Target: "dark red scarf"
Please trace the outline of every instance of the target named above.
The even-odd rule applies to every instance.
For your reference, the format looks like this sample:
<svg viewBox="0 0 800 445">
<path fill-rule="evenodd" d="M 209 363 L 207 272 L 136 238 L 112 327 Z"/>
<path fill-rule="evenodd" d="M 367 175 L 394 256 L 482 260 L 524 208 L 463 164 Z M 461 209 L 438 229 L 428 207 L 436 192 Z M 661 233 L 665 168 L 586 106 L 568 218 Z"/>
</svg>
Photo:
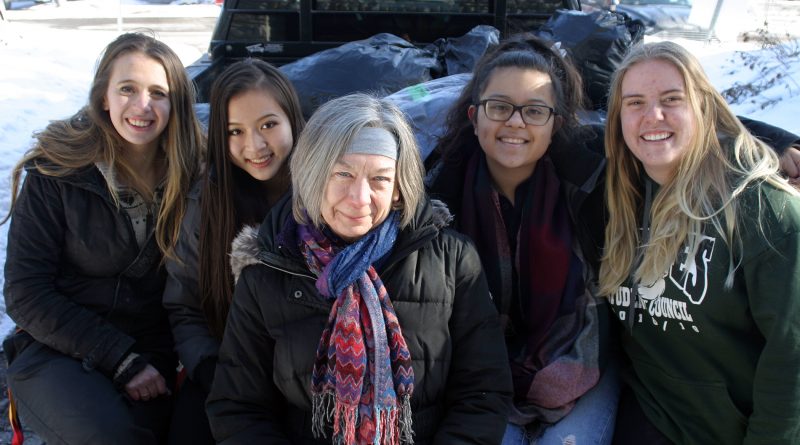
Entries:
<svg viewBox="0 0 800 445">
<path fill-rule="evenodd" d="M 517 328 L 517 335 L 523 336 L 524 351 L 521 356 L 511 357 L 515 392 L 516 421 L 527 423 L 536 421 L 553 424 L 569 412 L 577 399 L 599 381 L 597 314 L 583 280 L 584 265 L 573 249 L 572 226 L 560 181 L 549 158 L 545 156 L 538 162 L 532 177 L 525 185 L 524 201 L 514 203 L 522 208 L 522 216 L 517 236 L 516 257 L 512 258 L 497 192 L 493 187 L 483 151 L 478 151 L 470 159 L 467 166 L 463 199 L 459 217 L 461 230 L 473 239 L 479 251 L 493 297 L 505 320 L 512 310 L 523 310 L 524 326 Z M 521 305 L 511 305 L 514 285 L 518 286 Z M 517 269 L 518 282 L 513 284 L 513 268 Z"/>
</svg>

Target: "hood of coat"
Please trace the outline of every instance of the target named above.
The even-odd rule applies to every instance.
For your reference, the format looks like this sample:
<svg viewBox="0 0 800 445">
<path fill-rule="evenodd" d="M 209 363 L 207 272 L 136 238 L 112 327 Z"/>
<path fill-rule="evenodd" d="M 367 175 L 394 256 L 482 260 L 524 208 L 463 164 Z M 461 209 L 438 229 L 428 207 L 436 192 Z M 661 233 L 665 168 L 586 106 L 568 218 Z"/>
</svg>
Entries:
<svg viewBox="0 0 800 445">
<path fill-rule="evenodd" d="M 309 274 L 301 257 L 298 247 L 286 243 L 288 236 L 285 229 L 292 218 L 290 196 L 286 196 L 274 206 L 260 227 L 252 226 L 245 226 L 233 240 L 230 258 L 230 262 L 235 281 L 237 281 L 243 269 L 248 266 L 256 264 L 271 264 L 292 273 Z M 406 255 L 409 249 L 418 249 L 424 241 L 431 238 L 452 222 L 453 217 L 446 205 L 442 201 L 425 199 L 419 206 L 411 223 L 401 231 L 396 242 L 388 263 L 392 262 L 393 257 Z"/>
</svg>

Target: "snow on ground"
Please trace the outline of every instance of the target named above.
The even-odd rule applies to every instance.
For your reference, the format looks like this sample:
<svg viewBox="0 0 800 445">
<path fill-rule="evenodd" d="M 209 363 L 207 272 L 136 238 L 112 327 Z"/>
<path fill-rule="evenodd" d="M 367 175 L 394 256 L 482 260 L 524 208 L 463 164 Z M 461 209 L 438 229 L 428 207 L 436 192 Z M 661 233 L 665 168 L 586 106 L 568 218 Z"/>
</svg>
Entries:
<svg viewBox="0 0 800 445">
<path fill-rule="evenodd" d="M 0 144 L 0 217 L 6 214 L 10 200 L 9 173 L 14 164 L 31 144 L 31 134 L 45 126 L 50 120 L 64 118 L 78 110 L 85 102 L 96 59 L 103 47 L 117 35 L 117 30 L 95 30 L 50 29 L 41 25 L 14 23 L 13 16 L 21 17 L 30 11 L 9 11 L 10 22 L 0 22 Z M 780 50 L 759 48 L 758 44 L 727 41 L 700 42 L 684 40 L 679 42 L 696 54 L 718 89 L 725 90 L 739 82 L 745 84 L 761 81 L 780 73 L 772 85 L 732 107 L 737 113 L 770 123 L 800 134 L 800 60 L 799 56 L 779 58 Z M 204 4 L 183 6 L 146 3 L 134 0 L 85 0 L 78 2 L 62 2 L 61 9 L 48 4 L 31 7 L 36 13 L 70 15 L 77 17 L 115 17 L 122 12 L 123 19 L 134 17 L 208 17 L 219 11 L 216 6 Z M 186 65 L 198 59 L 210 36 L 210 31 L 195 45 L 164 39 L 178 53 Z M 7 224 L 0 228 L 0 267 L 5 261 Z M 0 336 L 10 331 L 14 324 L 3 315 L 0 324 Z M 787 24 L 796 22 L 798 8 L 794 8 L 791 17 L 782 14 Z M 785 43 L 787 50 L 796 51 L 800 41 L 794 40 Z M 766 1 L 764 9 L 777 2 Z M 4 314 L 4 306 L 0 300 L 0 314 Z M 0 289 L 4 280 L 0 273 Z"/>
</svg>

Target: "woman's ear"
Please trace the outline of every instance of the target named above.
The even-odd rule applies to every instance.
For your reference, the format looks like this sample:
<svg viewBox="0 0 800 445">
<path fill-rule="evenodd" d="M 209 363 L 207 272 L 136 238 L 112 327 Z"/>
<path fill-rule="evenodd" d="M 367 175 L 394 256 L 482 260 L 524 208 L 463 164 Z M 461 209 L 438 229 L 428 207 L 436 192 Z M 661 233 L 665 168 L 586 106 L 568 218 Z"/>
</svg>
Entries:
<svg viewBox="0 0 800 445">
<path fill-rule="evenodd" d="M 400 200 L 400 194 L 399 189 L 395 188 L 394 192 L 393 192 L 391 208 L 394 210 L 398 210 L 403 208 L 403 204 Z"/>
<path fill-rule="evenodd" d="M 473 131 L 476 136 L 478 135 L 477 122 L 477 107 L 474 105 L 470 105 L 467 111 L 468 117 L 473 126 L 474 131 Z"/>
<path fill-rule="evenodd" d="M 476 113 L 477 109 L 475 105 L 470 105 L 467 111 L 468 119 L 474 124 L 472 125 L 476 125 Z"/>
<path fill-rule="evenodd" d="M 552 133 L 554 134 L 560 130 L 564 123 L 564 121 L 563 117 L 556 115 L 554 117 L 554 121 Z"/>
</svg>

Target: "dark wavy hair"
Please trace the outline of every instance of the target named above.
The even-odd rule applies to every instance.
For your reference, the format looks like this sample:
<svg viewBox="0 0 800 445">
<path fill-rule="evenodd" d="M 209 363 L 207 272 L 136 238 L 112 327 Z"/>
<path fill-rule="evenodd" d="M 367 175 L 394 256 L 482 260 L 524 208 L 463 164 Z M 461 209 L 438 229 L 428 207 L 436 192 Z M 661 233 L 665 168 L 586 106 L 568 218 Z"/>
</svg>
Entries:
<svg viewBox="0 0 800 445">
<path fill-rule="evenodd" d="M 577 118 L 577 111 L 585 107 L 586 103 L 581 76 L 571 61 L 552 43 L 528 33 L 513 35 L 487 51 L 479 60 L 474 68 L 472 77 L 463 90 L 459 98 L 449 110 L 446 121 L 447 130 L 434 150 L 434 156 L 429 157 L 425 165 L 429 168 L 440 158 L 446 163 L 460 163 L 468 159 L 473 152 L 481 148 L 473 129 L 473 122 L 467 117 L 467 109 L 478 102 L 494 71 L 500 68 L 517 68 L 534 70 L 547 74 L 550 78 L 553 86 L 557 118 L 562 122 L 553 136 L 552 148 L 556 148 L 570 142 L 580 131 L 581 127 Z"/>
</svg>

